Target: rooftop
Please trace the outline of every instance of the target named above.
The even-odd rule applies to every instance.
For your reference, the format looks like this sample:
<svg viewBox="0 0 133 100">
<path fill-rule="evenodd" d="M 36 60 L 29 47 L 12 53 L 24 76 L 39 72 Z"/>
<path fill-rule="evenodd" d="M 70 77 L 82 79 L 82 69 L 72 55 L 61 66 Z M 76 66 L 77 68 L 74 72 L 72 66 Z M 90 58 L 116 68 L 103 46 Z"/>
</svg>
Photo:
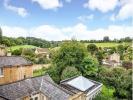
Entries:
<svg viewBox="0 0 133 100">
<path fill-rule="evenodd" d="M 50 75 L 45 75 L 43 76 L 37 77 L 26 79 L 16 82 L 4 85 L 1 85 L 0 88 L 0 97 L 7 98 L 5 99 L 11 100 L 15 100 L 19 98 L 25 97 L 26 96 L 30 96 L 37 93 L 41 92 L 42 93 L 52 100 L 68 100 L 69 96 L 71 95 L 65 91 L 68 91 L 66 90 L 54 83 L 52 79 L 48 76 Z"/>
<path fill-rule="evenodd" d="M 8 66 L 9 67 L 23 65 L 28 65 L 33 64 L 31 62 L 22 57 L 18 56 L 0 56 L 0 67 L 7 67 Z"/>
<path fill-rule="evenodd" d="M 81 92 L 87 93 L 92 90 L 96 88 L 101 85 L 103 85 L 101 83 L 88 79 L 82 76 L 78 76 L 74 77 L 64 80 L 60 82 L 60 85 L 64 88 L 75 94 Z"/>
<path fill-rule="evenodd" d="M 95 85 L 94 83 L 82 76 L 78 76 L 80 77 L 77 77 L 74 79 L 67 82 L 67 84 L 78 89 L 82 91 L 85 91 L 89 88 Z"/>
</svg>

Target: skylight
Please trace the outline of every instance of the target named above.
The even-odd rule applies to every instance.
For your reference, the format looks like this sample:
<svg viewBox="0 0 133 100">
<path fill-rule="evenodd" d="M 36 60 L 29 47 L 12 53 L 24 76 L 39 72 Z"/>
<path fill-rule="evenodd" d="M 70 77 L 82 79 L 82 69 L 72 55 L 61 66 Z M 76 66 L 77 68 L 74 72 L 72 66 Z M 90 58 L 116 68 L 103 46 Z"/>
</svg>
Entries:
<svg viewBox="0 0 133 100">
<path fill-rule="evenodd" d="M 86 90 L 94 85 L 94 83 L 90 81 L 86 78 L 82 76 L 80 76 L 66 83 L 69 85 L 78 89 L 82 91 L 86 91 Z"/>
</svg>

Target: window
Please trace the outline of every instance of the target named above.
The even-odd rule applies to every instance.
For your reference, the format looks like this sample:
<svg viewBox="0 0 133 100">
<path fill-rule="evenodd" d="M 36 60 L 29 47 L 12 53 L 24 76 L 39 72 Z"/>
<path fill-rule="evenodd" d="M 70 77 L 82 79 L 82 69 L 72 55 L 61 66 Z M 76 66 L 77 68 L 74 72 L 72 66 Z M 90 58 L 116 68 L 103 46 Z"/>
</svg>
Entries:
<svg viewBox="0 0 133 100">
<path fill-rule="evenodd" d="M 24 75 L 24 80 L 26 77 L 26 75 Z"/>
<path fill-rule="evenodd" d="M 0 76 L 4 75 L 3 74 L 3 68 L 0 68 Z"/>
<path fill-rule="evenodd" d="M 38 97 L 35 97 L 35 100 L 38 100 Z"/>
</svg>

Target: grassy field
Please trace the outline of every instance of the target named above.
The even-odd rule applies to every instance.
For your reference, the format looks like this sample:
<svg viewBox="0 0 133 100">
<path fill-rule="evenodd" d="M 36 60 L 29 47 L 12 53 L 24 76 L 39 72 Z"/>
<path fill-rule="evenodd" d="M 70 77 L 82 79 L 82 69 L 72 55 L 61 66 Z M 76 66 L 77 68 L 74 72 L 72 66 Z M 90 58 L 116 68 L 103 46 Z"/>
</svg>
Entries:
<svg viewBox="0 0 133 100">
<path fill-rule="evenodd" d="M 92 43 L 99 47 L 115 47 L 121 44 L 124 45 L 131 45 L 131 43 Z M 85 43 L 86 46 L 90 44 L 93 44 L 91 43 Z"/>
<path fill-rule="evenodd" d="M 13 51 L 17 49 L 24 48 L 36 48 L 36 46 L 30 45 L 21 45 L 17 46 L 13 46 L 8 48 L 9 51 L 11 49 Z"/>
</svg>

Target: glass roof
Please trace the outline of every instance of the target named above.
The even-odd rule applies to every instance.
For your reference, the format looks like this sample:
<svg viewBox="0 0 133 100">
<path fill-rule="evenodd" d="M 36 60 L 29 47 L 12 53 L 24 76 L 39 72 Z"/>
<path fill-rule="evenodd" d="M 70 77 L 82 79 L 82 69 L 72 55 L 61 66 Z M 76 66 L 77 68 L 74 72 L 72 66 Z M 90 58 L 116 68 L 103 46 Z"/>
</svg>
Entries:
<svg viewBox="0 0 133 100">
<path fill-rule="evenodd" d="M 86 78 L 82 76 L 78 76 L 80 77 L 75 78 L 70 81 L 67 82 L 67 84 L 78 89 L 82 91 L 86 91 L 86 90 L 94 85 L 95 85 L 95 84 Z"/>
</svg>

